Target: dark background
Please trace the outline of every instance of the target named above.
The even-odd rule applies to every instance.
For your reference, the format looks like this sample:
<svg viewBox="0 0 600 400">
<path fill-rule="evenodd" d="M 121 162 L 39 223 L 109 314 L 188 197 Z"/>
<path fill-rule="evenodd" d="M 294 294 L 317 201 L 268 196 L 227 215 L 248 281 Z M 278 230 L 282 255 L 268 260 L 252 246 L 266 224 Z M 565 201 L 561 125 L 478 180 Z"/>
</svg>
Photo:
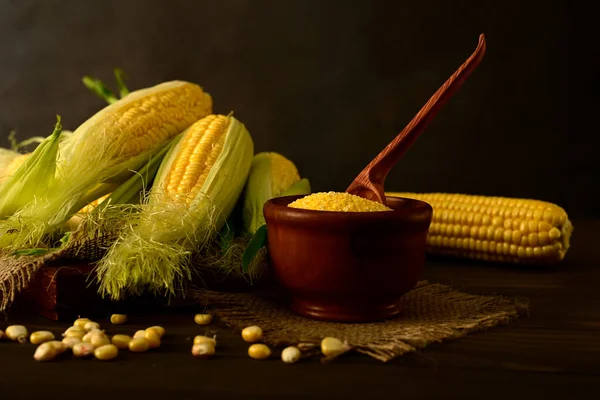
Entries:
<svg viewBox="0 0 600 400">
<path fill-rule="evenodd" d="M 10 130 L 17 129 L 18 138 L 51 133 L 55 114 L 61 114 L 66 128 L 73 129 L 104 105 L 86 90 L 79 79 L 87 73 L 112 83 L 112 68 L 121 66 L 129 76 L 129 88 L 135 89 L 174 79 L 196 81 L 214 96 L 216 113 L 234 112 L 253 135 L 256 151 L 278 151 L 295 161 L 303 176 L 310 178 L 314 191 L 344 190 L 358 172 L 403 128 L 429 97 L 475 49 L 479 33 L 486 33 L 488 49 L 483 62 L 389 175 L 386 190 L 411 191 L 440 191 L 535 198 L 555 202 L 565 207 L 572 216 L 599 216 L 598 170 L 588 138 L 595 133 L 576 131 L 570 122 L 568 104 L 573 101 L 568 76 L 570 16 L 566 1 L 377 1 L 249 1 L 161 1 L 157 0 L 15 1 L 0 0 L 0 132 L 3 146 Z"/>
</svg>

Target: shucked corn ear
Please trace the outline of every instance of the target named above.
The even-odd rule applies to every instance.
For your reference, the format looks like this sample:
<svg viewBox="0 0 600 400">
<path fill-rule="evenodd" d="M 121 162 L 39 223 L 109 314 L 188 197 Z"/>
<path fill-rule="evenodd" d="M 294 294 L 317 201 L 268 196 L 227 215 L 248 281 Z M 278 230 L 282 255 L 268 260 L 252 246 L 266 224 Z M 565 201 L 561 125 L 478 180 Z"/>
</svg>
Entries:
<svg viewBox="0 0 600 400">
<path fill-rule="evenodd" d="M 124 230 L 99 263 L 96 270 L 101 294 L 117 300 L 127 294 L 138 294 L 145 291 L 173 293 L 181 278 L 191 278 L 189 261 L 192 252 L 200 249 L 213 239 L 232 211 L 241 194 L 249 172 L 253 153 L 253 143 L 249 133 L 243 124 L 232 116 L 210 115 L 199 121 L 186 130 L 178 141 L 165 157 L 159 169 L 149 195 L 137 216 Z"/>
<path fill-rule="evenodd" d="M 562 260 L 569 249 L 571 235 L 573 228 L 564 209 L 552 203 L 537 200 L 440 193 L 410 193 L 386 192 L 391 196 L 410 198 L 425 201 L 433 207 L 433 218 L 428 235 L 428 251 L 433 254 L 446 255 L 479 260 L 526 264 L 553 264 Z"/>
<path fill-rule="evenodd" d="M 110 192 L 127 179 L 154 154 L 161 150 L 168 142 L 196 121 L 212 112 L 212 99 L 199 85 L 180 81 L 171 81 L 133 92 L 101 110 L 81 125 L 61 145 L 61 152 L 56 165 L 56 176 L 44 195 L 37 196 L 15 212 L 11 217 L 0 224 L 0 247 L 18 248 L 39 246 L 45 234 L 54 232 L 75 213 L 92 201 Z M 34 179 L 19 184 L 38 185 Z"/>
<path fill-rule="evenodd" d="M 307 179 L 301 180 L 297 168 L 294 163 L 280 154 L 273 152 L 263 152 L 257 154 L 253 157 L 251 167 L 243 196 L 243 223 L 244 231 L 251 235 L 254 234 L 259 227 L 265 224 L 263 212 L 263 207 L 265 202 L 270 199 L 281 195 L 296 184 L 298 194 L 308 194 L 310 191 L 310 185 Z"/>
</svg>

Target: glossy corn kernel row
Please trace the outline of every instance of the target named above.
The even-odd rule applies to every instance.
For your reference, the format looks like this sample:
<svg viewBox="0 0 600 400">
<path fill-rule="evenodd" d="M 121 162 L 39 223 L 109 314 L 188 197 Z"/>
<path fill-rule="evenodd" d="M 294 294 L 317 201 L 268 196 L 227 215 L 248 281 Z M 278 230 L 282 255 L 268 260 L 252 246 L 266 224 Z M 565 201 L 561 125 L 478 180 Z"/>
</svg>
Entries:
<svg viewBox="0 0 600 400">
<path fill-rule="evenodd" d="M 163 182 L 165 193 L 173 197 L 184 195 L 188 204 L 196 197 L 206 180 L 207 176 L 223 149 L 226 135 L 226 129 L 229 122 L 228 117 L 221 115 L 210 115 L 193 125 L 182 139 L 179 153 L 167 173 Z"/>
<path fill-rule="evenodd" d="M 573 228 L 564 209 L 552 203 L 537 200 L 441 193 L 428 193 L 424 194 L 393 192 L 388 192 L 390 196 L 411 198 L 428 202 L 433 208 L 433 218 L 428 234 L 429 253 L 481 260 L 526 264 L 553 264 L 563 259 L 570 245 L 570 238 Z"/>
</svg>

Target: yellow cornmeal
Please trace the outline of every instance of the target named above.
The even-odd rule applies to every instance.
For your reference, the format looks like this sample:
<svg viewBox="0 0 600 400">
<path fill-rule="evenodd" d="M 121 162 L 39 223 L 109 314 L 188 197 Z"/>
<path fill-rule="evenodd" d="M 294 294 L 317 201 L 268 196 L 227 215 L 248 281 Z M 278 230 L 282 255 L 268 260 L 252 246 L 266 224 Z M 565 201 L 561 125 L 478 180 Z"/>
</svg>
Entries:
<svg viewBox="0 0 600 400">
<path fill-rule="evenodd" d="M 289 207 L 304 209 L 326 211 L 351 212 L 365 212 L 388 211 L 394 211 L 380 203 L 363 198 L 358 196 L 343 192 L 339 193 L 330 191 L 326 192 L 315 193 L 299 199 L 289 204 Z"/>
</svg>

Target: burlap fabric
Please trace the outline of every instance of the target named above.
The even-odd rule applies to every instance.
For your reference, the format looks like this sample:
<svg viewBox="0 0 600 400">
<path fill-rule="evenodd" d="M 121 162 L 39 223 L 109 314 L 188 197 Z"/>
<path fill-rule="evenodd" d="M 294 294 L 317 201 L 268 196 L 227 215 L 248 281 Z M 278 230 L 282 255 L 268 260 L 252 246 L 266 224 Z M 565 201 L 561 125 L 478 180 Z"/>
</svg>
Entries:
<svg viewBox="0 0 600 400">
<path fill-rule="evenodd" d="M 190 292 L 192 298 L 213 308 L 215 313 L 230 327 L 238 329 L 252 325 L 259 325 L 263 330 L 265 343 L 278 347 L 289 345 L 295 345 L 306 351 L 306 356 L 317 356 L 318 346 L 323 337 L 333 336 L 347 342 L 351 350 L 368 355 L 378 360 L 385 362 L 433 343 L 462 337 L 471 332 L 483 330 L 511 322 L 527 309 L 526 302 L 522 299 L 510 299 L 498 296 L 486 296 L 463 293 L 443 285 L 421 281 L 415 289 L 403 296 L 401 303 L 403 314 L 397 318 L 381 322 L 355 324 L 323 322 L 304 318 L 288 310 L 276 297 L 250 293 L 227 293 L 197 289 Z"/>
<path fill-rule="evenodd" d="M 63 265 L 73 262 L 92 262 L 100 260 L 117 236 L 119 227 L 115 225 L 114 229 L 99 228 L 93 225 L 93 221 L 90 220 L 80 226 L 76 231 L 72 232 L 68 242 L 63 246 L 43 255 L 33 256 L 24 255 L 16 256 L 9 253 L 0 253 L 0 311 L 7 309 L 21 290 L 25 289 L 29 283 L 40 269 L 45 266 Z"/>
<path fill-rule="evenodd" d="M 0 311 L 7 309 L 13 302 L 18 294 L 29 284 L 39 270 L 45 266 L 66 266 L 72 263 L 83 263 L 92 264 L 102 258 L 117 238 L 121 228 L 120 220 L 114 218 L 107 222 L 92 218 L 86 218 L 70 236 L 66 244 L 43 255 L 24 255 L 16 256 L 10 253 L 0 253 Z M 226 258 L 217 257 L 220 261 L 216 264 L 213 252 L 219 250 L 212 248 L 206 249 L 204 253 L 192 253 L 191 258 L 191 266 L 193 273 L 193 281 L 201 281 L 213 288 L 230 288 L 238 290 L 247 289 L 255 282 L 259 281 L 266 270 L 266 266 L 264 262 L 265 252 L 261 251 L 251 264 L 247 273 L 241 273 L 241 259 L 243 250 L 248 241 L 244 239 L 236 239 L 228 252 Z M 177 296 L 183 296 L 182 291 L 178 289 Z"/>
</svg>

